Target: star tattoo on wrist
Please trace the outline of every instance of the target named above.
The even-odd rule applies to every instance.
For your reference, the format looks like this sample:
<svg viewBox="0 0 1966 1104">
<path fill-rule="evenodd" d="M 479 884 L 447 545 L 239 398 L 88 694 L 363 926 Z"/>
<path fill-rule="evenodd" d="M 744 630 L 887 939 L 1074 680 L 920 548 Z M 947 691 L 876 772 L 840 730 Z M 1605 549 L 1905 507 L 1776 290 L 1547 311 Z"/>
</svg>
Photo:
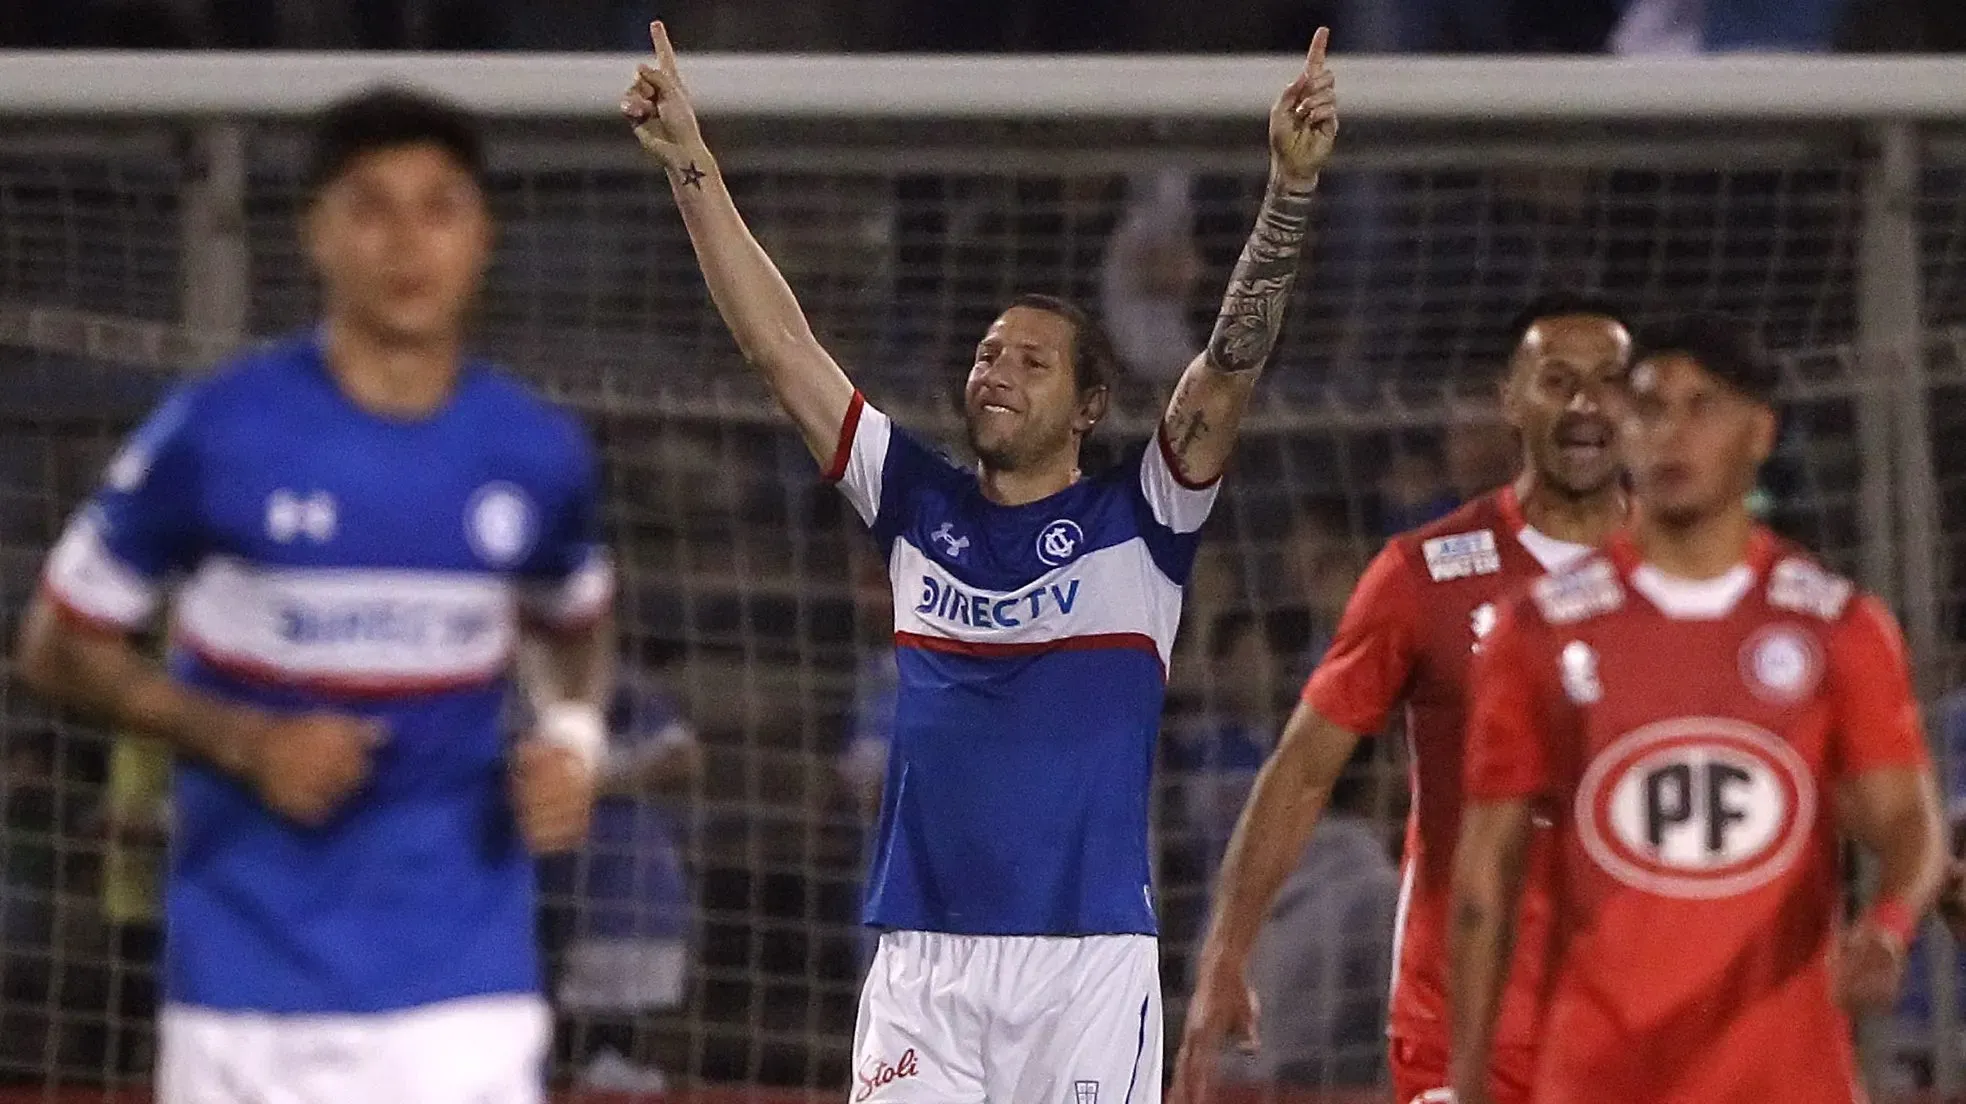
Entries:
<svg viewBox="0 0 1966 1104">
<path fill-rule="evenodd" d="M 692 161 L 680 173 L 683 185 L 700 190 L 702 186 L 701 182 L 706 174 L 697 167 L 696 163 Z"/>
</svg>

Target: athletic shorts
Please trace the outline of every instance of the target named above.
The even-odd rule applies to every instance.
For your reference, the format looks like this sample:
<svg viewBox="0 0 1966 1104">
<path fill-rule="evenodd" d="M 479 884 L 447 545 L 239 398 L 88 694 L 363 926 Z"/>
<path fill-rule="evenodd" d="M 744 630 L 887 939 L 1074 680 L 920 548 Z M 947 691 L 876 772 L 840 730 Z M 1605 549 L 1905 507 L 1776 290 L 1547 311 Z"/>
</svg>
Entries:
<svg viewBox="0 0 1966 1104">
<path fill-rule="evenodd" d="M 977 936 L 890 930 L 881 935 L 860 1000 L 848 1099 L 856 1104 L 1160 1104 L 1163 1033 L 1157 942 L 1148 935 L 1046 936 Z"/>
<path fill-rule="evenodd" d="M 498 995 L 445 1002 L 401 1011 L 369 1015 L 277 1015 L 166 1005 L 158 1020 L 157 1104 L 541 1104 L 551 1019 L 544 1001 L 529 995 Z"/>
<path fill-rule="evenodd" d="M 1389 1059 L 1396 1104 L 1453 1104 L 1449 1076 L 1449 1052 L 1445 1040 L 1422 1040 L 1396 1035 L 1391 1040 Z M 1497 1048 L 1490 1059 L 1490 1090 L 1493 1104 L 1530 1104 L 1537 1053 L 1533 1049 L 1521 1047 Z"/>
</svg>

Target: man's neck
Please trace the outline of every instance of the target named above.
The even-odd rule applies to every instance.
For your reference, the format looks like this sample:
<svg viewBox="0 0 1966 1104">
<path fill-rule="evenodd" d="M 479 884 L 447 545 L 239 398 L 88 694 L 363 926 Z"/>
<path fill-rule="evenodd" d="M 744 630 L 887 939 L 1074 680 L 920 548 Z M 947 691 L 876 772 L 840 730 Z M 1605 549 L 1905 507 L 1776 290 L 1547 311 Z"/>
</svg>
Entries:
<svg viewBox="0 0 1966 1104">
<path fill-rule="evenodd" d="M 1715 578 L 1726 573 L 1747 560 L 1754 531 L 1754 520 L 1743 504 L 1712 516 L 1683 525 L 1669 525 L 1647 516 L 1641 504 L 1632 526 L 1632 540 L 1643 561 L 1670 576 L 1695 581 Z"/>
<path fill-rule="evenodd" d="M 415 419 L 433 414 L 449 400 L 458 374 L 461 341 L 454 336 L 435 341 L 411 344 L 393 343 L 369 330 L 332 318 L 325 326 L 324 351 L 327 368 L 342 391 L 355 405 L 371 413 L 390 418 Z"/>
<path fill-rule="evenodd" d="M 1626 495 L 1616 481 L 1594 493 L 1578 496 L 1564 494 L 1541 479 L 1533 469 L 1525 469 L 1514 483 L 1514 490 L 1525 522 L 1533 529 L 1552 539 L 1595 547 L 1628 520 Z"/>
<path fill-rule="evenodd" d="M 984 464 L 978 464 L 978 478 L 984 497 L 993 503 L 1003 506 L 1019 506 L 1044 499 L 1065 489 L 1077 481 L 1080 475 L 1075 456 L 1067 456 L 1056 462 L 1032 468 L 1010 471 L 996 469 Z"/>
</svg>

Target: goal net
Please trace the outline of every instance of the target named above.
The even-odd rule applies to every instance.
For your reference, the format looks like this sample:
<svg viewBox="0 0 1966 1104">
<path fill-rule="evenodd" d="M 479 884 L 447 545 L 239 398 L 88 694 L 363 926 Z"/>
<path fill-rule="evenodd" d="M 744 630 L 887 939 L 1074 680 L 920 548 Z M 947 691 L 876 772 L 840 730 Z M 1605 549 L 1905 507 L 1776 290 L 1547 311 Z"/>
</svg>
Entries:
<svg viewBox="0 0 1966 1104">
<path fill-rule="evenodd" d="M 1945 690 L 1959 582 L 1938 553 L 1966 532 L 1966 338 L 1966 161 L 1956 136 L 1935 128 L 1909 181 L 1909 266 L 1867 215 L 1877 160 L 1859 130 L 1829 121 L 1645 125 L 1498 120 L 1444 128 L 1390 116 L 1349 123 L 1289 323 L 1207 535 L 1172 672 L 1154 819 L 1171 1039 L 1178 1025 L 1211 878 L 1240 800 L 1365 562 L 1387 535 L 1505 479 L 1515 456 L 1490 403 L 1505 319 L 1538 291 L 1601 292 L 1644 318 L 1698 305 L 1753 320 L 1789 369 L 1782 444 L 1761 496 L 1776 525 L 1942 626 L 1922 641 L 1927 691 Z M 622 657 L 633 691 L 616 716 L 617 755 L 640 773 L 623 811 L 580 859 L 547 871 L 543 924 L 560 1000 L 555 1086 L 645 1094 L 706 1085 L 833 1100 L 855 1083 L 847 1052 L 867 942 L 856 921 L 871 790 L 880 778 L 889 609 L 872 548 L 744 366 L 708 302 L 666 188 L 615 130 L 588 119 L 500 121 L 492 185 L 501 238 L 478 323 L 479 345 L 579 413 L 604 450 L 609 532 L 621 566 Z M 707 118 L 741 208 L 794 285 L 822 338 L 876 402 L 935 438 L 960 441 L 953 401 L 975 340 L 1004 301 L 1018 291 L 1058 292 L 1100 309 L 1127 359 L 1118 412 L 1094 452 L 1146 435 L 1173 376 L 1199 346 L 1262 189 L 1261 128 L 1254 118 L 1073 118 L 1062 109 L 1041 120 Z M 313 299 L 296 239 L 298 131 L 281 118 L 246 118 L 241 202 L 217 221 L 192 200 L 214 170 L 183 123 L 11 116 L 0 101 L 0 602 L 11 636 L 47 547 L 121 436 L 170 383 L 251 338 L 306 326 Z M 139 1099 L 148 1076 L 156 848 L 168 830 L 145 749 L 47 709 L 6 674 L 0 690 L 0 1101 Z M 1242 1071 L 1291 1079 L 1321 1100 L 1377 1099 L 1385 977 L 1325 978 L 1333 1026 L 1286 1066 Z M 1339 872 L 1362 901 L 1389 891 L 1405 798 L 1398 739 L 1362 753 L 1345 796 L 1349 822 L 1378 840 L 1383 862 L 1350 862 Z M 1932 1041 L 1960 1035 L 1948 986 L 1938 1012 L 1895 1016 L 1871 1049 L 1887 1088 L 1909 1092 L 1934 1075 Z M 1928 392 L 1904 396 L 1865 345 L 1882 288 L 1912 292 Z M 1901 529 L 1903 404 L 1928 409 L 1936 527 Z M 1312 932 L 1356 960 L 1384 963 L 1388 923 Z M 582 953 L 627 929 L 646 951 L 630 985 Z M 213 311 L 211 280 L 244 288 L 244 313 Z"/>
</svg>

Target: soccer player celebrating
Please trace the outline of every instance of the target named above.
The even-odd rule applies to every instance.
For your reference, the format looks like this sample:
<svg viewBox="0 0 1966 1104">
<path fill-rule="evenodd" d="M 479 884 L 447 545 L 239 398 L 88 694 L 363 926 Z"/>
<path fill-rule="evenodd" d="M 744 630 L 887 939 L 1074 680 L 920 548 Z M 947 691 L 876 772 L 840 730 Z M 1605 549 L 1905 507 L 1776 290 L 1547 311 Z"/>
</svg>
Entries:
<svg viewBox="0 0 1966 1104">
<path fill-rule="evenodd" d="M 1753 523 L 1746 500 L 1775 440 L 1774 369 L 1736 325 L 1695 317 L 1645 343 L 1630 375 L 1623 439 L 1634 484 L 1634 524 L 1598 554 L 1511 597 L 1477 660 L 1466 764 L 1467 807 L 1454 871 L 1451 942 L 1454 1086 L 1461 1104 L 1485 1104 L 1488 1061 L 1533 815 L 1540 809 L 1555 822 L 1551 995 L 1533 1100 L 1543 1101 L 1849 1103 L 1861 1100 L 1845 1008 L 1876 1008 L 1892 998 L 1915 921 L 1933 903 L 1944 856 L 1938 804 L 1898 630 L 1882 605 Z M 1873 851 L 1881 863 L 1877 899 L 1840 934 L 1840 833 Z"/>
<path fill-rule="evenodd" d="M 539 1101 L 548 1022 L 535 946 L 534 866 L 529 852 L 569 848 L 585 833 L 609 667 L 612 573 L 597 541 L 595 459 L 577 424 L 490 367 L 461 355 L 462 332 L 492 241 L 479 133 L 456 108 L 404 92 L 379 90 L 330 107 L 317 124 L 304 222 L 305 248 L 325 292 L 318 329 L 253 351 L 178 391 L 134 434 L 52 553 L 19 645 L 19 670 L 47 696 L 168 743 L 177 753 L 157 1089 L 161 1103 L 281 1101 L 458 1104 Z M 168 583 L 178 577 L 167 669 L 142 658 L 128 638 L 157 614 Z M 501 723 L 518 657 L 540 724 L 508 753 Z"/>
<path fill-rule="evenodd" d="M 1580 557 L 1624 519 L 1625 509 L 1606 391 L 1619 385 L 1628 362 L 1631 339 L 1613 309 L 1588 299 L 1560 294 L 1531 303 L 1509 326 L 1513 352 L 1500 390 L 1504 414 L 1521 439 L 1522 465 L 1518 479 L 1437 521 L 1391 539 L 1372 563 L 1349 602 L 1336 636 L 1257 781 L 1227 852 L 1176 1068 L 1176 1099 L 1191 1104 L 1204 1102 L 1226 1037 L 1256 1041 L 1258 1009 L 1245 977 L 1251 951 L 1275 895 L 1296 863 L 1360 737 L 1381 730 L 1394 706 L 1405 702 L 1413 782 L 1390 1018 L 1391 1068 L 1398 1104 L 1438 1099 L 1447 1086 L 1448 1044 L 1445 987 L 1446 896 L 1461 808 L 1460 784 L 1466 681 L 1472 657 L 1504 592 Z M 1536 1038 L 1539 982 L 1533 955 L 1524 954 L 1512 976 L 1495 1066 L 1498 1099 L 1524 1102 Z M 1544 913 L 1534 901 L 1525 909 L 1525 949 L 1539 945 Z"/>
<path fill-rule="evenodd" d="M 1198 538 L 1254 383 L 1277 338 L 1307 232 L 1313 188 L 1338 129 L 1332 76 L 1324 67 L 1326 32 L 1316 33 L 1303 72 L 1281 93 L 1268 118 L 1272 173 L 1257 224 L 1237 265 L 1210 343 L 1179 380 L 1153 445 L 1103 476 L 1079 473 L 1080 444 L 1106 411 L 1114 353 L 1096 325 L 1075 307 L 1042 295 L 1016 299 L 980 340 L 963 398 L 974 471 L 953 466 L 867 404 L 814 336 L 789 288 L 744 225 L 702 137 L 661 25 L 652 27 L 658 64 L 642 67 L 622 106 L 642 142 L 664 165 L 714 300 L 743 349 L 883 548 L 894 594 L 900 690 L 864 917 L 883 932 L 861 999 L 854 1049 L 855 1101 L 1157 1101 L 1161 1083 L 1161 1023 L 1148 843 L 1149 782 L 1169 652 Z"/>
</svg>

